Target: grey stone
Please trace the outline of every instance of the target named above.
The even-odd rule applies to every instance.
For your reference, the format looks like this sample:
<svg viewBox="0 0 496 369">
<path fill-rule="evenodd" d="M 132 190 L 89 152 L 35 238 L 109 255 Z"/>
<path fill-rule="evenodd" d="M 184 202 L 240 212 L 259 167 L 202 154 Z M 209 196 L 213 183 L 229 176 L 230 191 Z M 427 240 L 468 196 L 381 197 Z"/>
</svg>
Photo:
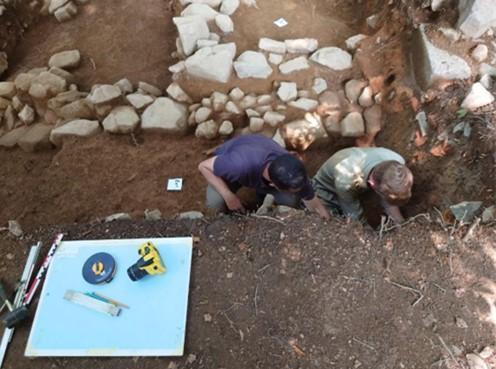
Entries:
<svg viewBox="0 0 496 369">
<path fill-rule="evenodd" d="M 255 78 L 264 79 L 271 75 L 273 71 L 268 63 L 266 58 L 264 54 L 258 52 L 250 51 L 246 51 L 240 55 L 234 64 L 234 67 L 239 78 Z"/>
<path fill-rule="evenodd" d="M 460 39 L 462 35 L 461 32 L 458 31 L 452 28 L 440 27 L 438 30 L 449 40 L 453 42 L 458 42 Z"/>
<path fill-rule="evenodd" d="M 195 114 L 195 122 L 198 124 L 200 124 L 206 121 L 211 117 L 212 113 L 212 109 L 211 109 L 207 107 L 202 107 L 198 109 Z"/>
<path fill-rule="evenodd" d="M 236 51 L 236 47 L 234 43 L 223 44 L 212 47 L 206 47 L 201 49 L 191 56 L 185 61 L 187 71 L 191 76 L 219 82 L 226 83 L 231 76 L 234 56 Z"/>
<path fill-rule="evenodd" d="M 292 101 L 288 104 L 292 107 L 306 111 L 311 111 L 316 109 L 319 104 L 317 100 L 310 99 L 306 98 L 300 98 L 296 101 Z"/>
<path fill-rule="evenodd" d="M 215 46 L 219 44 L 219 41 L 211 40 L 206 40 L 202 39 L 197 41 L 197 45 L 198 49 L 205 47 L 210 47 Z M 182 64 L 181 68 L 184 69 L 185 67 L 184 62 L 181 62 L 177 64 L 183 63 Z M 170 67 L 169 70 L 171 69 Z"/>
<path fill-rule="evenodd" d="M 310 68 L 310 66 L 306 57 L 305 56 L 301 56 L 296 58 L 295 58 L 283 63 L 279 65 L 279 69 L 281 73 L 286 75 L 295 72 L 308 69 Z"/>
<path fill-rule="evenodd" d="M 304 38 L 302 39 L 295 39 L 285 40 L 286 49 L 290 53 L 297 53 L 308 54 L 317 50 L 318 46 L 318 40 L 310 38 Z"/>
<path fill-rule="evenodd" d="M 476 61 L 480 63 L 487 59 L 489 51 L 488 47 L 487 46 L 483 44 L 478 44 L 471 52 L 471 57 Z"/>
<path fill-rule="evenodd" d="M 134 88 L 132 84 L 127 78 L 123 78 L 114 84 L 114 86 L 116 86 L 121 90 L 122 94 L 129 94 L 133 92 L 134 90 Z"/>
<path fill-rule="evenodd" d="M 466 35 L 473 38 L 477 38 L 483 35 L 487 30 L 496 25 L 496 17 L 495 4 L 493 0 L 465 0 L 459 2 L 459 13 L 458 28 Z"/>
<path fill-rule="evenodd" d="M 265 114 L 265 113 L 270 111 L 272 110 L 272 106 L 270 105 L 262 105 L 264 106 L 259 106 L 254 109 L 261 115 Z"/>
<path fill-rule="evenodd" d="M 252 117 L 250 118 L 249 127 L 251 132 L 256 133 L 262 131 L 265 123 L 264 119 L 257 117 Z"/>
<path fill-rule="evenodd" d="M 39 84 L 43 86 L 46 90 L 48 94 L 54 96 L 60 93 L 65 91 L 67 87 L 67 81 L 64 79 L 56 75 L 49 72 L 42 72 L 37 76 L 33 78 L 31 84 Z"/>
<path fill-rule="evenodd" d="M 274 53 L 270 53 L 269 56 L 269 62 L 277 66 L 281 64 L 284 58 L 283 55 L 278 54 Z"/>
<path fill-rule="evenodd" d="M 145 93 L 156 97 L 160 97 L 162 94 L 162 90 L 157 87 L 148 83 L 140 81 L 138 84 L 138 88 L 142 90 Z"/>
<path fill-rule="evenodd" d="M 351 112 L 342 120 L 340 125 L 341 127 L 341 133 L 343 137 L 359 137 L 365 135 L 365 127 L 363 118 L 361 113 L 355 112 Z"/>
<path fill-rule="evenodd" d="M 187 212 L 184 212 L 179 214 L 178 217 L 179 220 L 195 220 L 202 219 L 204 216 L 201 212 L 197 211 L 191 211 Z"/>
<path fill-rule="evenodd" d="M 127 213 L 117 213 L 106 217 L 104 221 L 106 222 L 104 223 L 109 223 L 115 221 L 130 220 L 132 219 L 130 215 Z"/>
<path fill-rule="evenodd" d="M 272 138 L 275 142 L 279 144 L 281 147 L 286 148 L 286 146 L 283 136 L 282 138 L 281 130 L 279 129 L 277 129 L 273 137 Z"/>
<path fill-rule="evenodd" d="M 312 90 L 318 95 L 327 90 L 328 86 L 328 85 L 325 79 L 321 78 L 315 78 L 313 82 Z"/>
<path fill-rule="evenodd" d="M 25 105 L 21 111 L 19 112 L 18 116 L 21 121 L 27 125 L 31 124 L 34 121 L 35 117 L 35 113 L 34 109 L 29 106 L 30 105 Z"/>
<path fill-rule="evenodd" d="M 433 11 L 437 11 L 443 7 L 445 5 L 446 1 L 447 0 L 432 0 L 431 4 L 431 8 Z"/>
<path fill-rule="evenodd" d="M 15 83 L 15 85 L 16 89 L 21 91 L 28 92 L 32 82 L 35 77 L 31 74 L 27 73 L 21 73 L 16 76 L 14 83 Z"/>
<path fill-rule="evenodd" d="M 225 121 L 223 121 L 219 129 L 219 134 L 222 136 L 230 136 L 234 131 L 233 123 L 227 120 Z"/>
<path fill-rule="evenodd" d="M 341 134 L 341 112 L 339 111 L 332 111 L 325 117 L 324 122 L 324 126 L 329 135 L 336 136 L 342 135 Z"/>
<path fill-rule="evenodd" d="M 366 18 L 366 22 L 368 26 L 374 29 L 377 27 L 379 20 L 379 15 L 377 14 L 373 14 Z"/>
<path fill-rule="evenodd" d="M 169 67 L 168 70 L 172 73 L 179 73 L 185 70 L 186 68 L 184 60 L 179 62 Z M 198 42 L 199 43 L 201 40 L 198 41 Z"/>
<path fill-rule="evenodd" d="M 198 125 L 195 132 L 195 136 L 198 138 L 202 138 L 204 139 L 211 140 L 217 138 L 219 133 L 219 128 L 217 124 L 214 120 L 209 120 Z"/>
<path fill-rule="evenodd" d="M 365 120 L 366 132 L 370 134 L 375 134 L 381 131 L 382 127 L 382 109 L 378 104 L 373 106 L 366 109 L 363 114 Z"/>
<path fill-rule="evenodd" d="M 225 105 L 228 101 L 228 96 L 225 94 L 216 91 L 212 94 L 211 99 L 212 107 L 215 112 L 219 112 L 223 110 Z"/>
<path fill-rule="evenodd" d="M 257 111 L 253 109 L 249 108 L 248 110 L 247 108 L 245 112 L 248 118 L 257 117 L 261 117 L 261 114 Z"/>
<path fill-rule="evenodd" d="M 23 126 L 16 128 L 5 134 L 1 137 L 0 138 L 0 147 L 12 148 L 12 147 L 16 146 L 18 142 L 21 138 L 29 129 L 30 128 L 26 126 Z"/>
<path fill-rule="evenodd" d="M 479 74 L 482 75 L 488 74 L 489 75 L 493 77 L 496 77 L 496 68 L 486 63 L 482 63 L 479 68 Z"/>
<path fill-rule="evenodd" d="M 241 114 L 241 111 L 234 102 L 230 101 L 226 104 L 225 108 L 226 112 L 227 112 L 238 115 Z"/>
<path fill-rule="evenodd" d="M 67 84 L 74 83 L 75 79 L 74 75 L 71 73 L 61 68 L 57 67 L 51 67 L 49 70 L 50 73 L 55 75 L 66 80 Z"/>
<path fill-rule="evenodd" d="M 196 49 L 198 40 L 204 39 L 208 39 L 210 34 L 209 29 L 207 23 L 204 18 L 200 17 L 174 17 L 173 21 L 176 26 L 178 30 L 179 38 L 185 55 L 188 56 L 192 54 Z"/>
<path fill-rule="evenodd" d="M 158 209 L 151 210 L 147 209 L 145 209 L 144 216 L 146 221 L 156 221 L 161 219 L 162 218 L 162 214 L 160 210 Z"/>
<path fill-rule="evenodd" d="M 310 59 L 315 62 L 336 71 L 341 71 L 349 69 L 352 67 L 352 56 L 347 52 L 339 48 L 335 47 L 327 47 L 318 50 L 312 55 Z"/>
<path fill-rule="evenodd" d="M 345 83 L 345 90 L 346 96 L 350 102 L 354 104 L 358 103 L 358 100 L 363 90 L 367 85 L 367 82 L 362 80 L 357 80 L 353 79 Z"/>
<path fill-rule="evenodd" d="M 489 365 L 478 355 L 474 353 L 470 353 L 466 355 L 467 362 L 470 369 L 490 369 Z"/>
<path fill-rule="evenodd" d="M 234 30 L 234 26 L 233 22 L 229 16 L 224 14 L 220 14 L 215 17 L 215 22 L 218 28 L 224 33 L 232 33 Z"/>
<path fill-rule="evenodd" d="M 285 115 L 276 112 L 270 111 L 269 111 L 264 114 L 263 118 L 266 123 L 273 127 L 275 127 L 286 119 Z"/>
<path fill-rule="evenodd" d="M 15 124 L 16 117 L 13 106 L 11 105 L 9 105 L 5 111 L 4 116 L 4 121 L 6 129 L 9 131 L 13 129 Z"/>
<path fill-rule="evenodd" d="M 72 2 L 70 0 L 67 4 L 60 8 L 55 11 L 54 15 L 55 17 L 60 23 L 65 22 L 69 20 L 74 16 L 77 14 L 78 10 L 77 6 Z"/>
<path fill-rule="evenodd" d="M 233 101 L 238 101 L 242 99 L 245 95 L 245 94 L 241 89 L 236 87 L 230 91 L 229 96 Z"/>
<path fill-rule="evenodd" d="M 16 94 L 16 90 L 15 83 L 13 82 L 0 82 L 0 97 L 5 98 L 11 98 Z"/>
<path fill-rule="evenodd" d="M 496 220 L 496 206 L 493 205 L 485 209 L 482 214 L 482 222 L 484 223 L 488 223 L 493 221 Z"/>
<path fill-rule="evenodd" d="M 268 94 L 264 94 L 266 95 L 262 95 L 258 96 L 257 100 L 257 104 L 260 105 L 265 105 L 270 104 L 273 100 L 272 96 Z"/>
<path fill-rule="evenodd" d="M 494 354 L 494 350 L 492 347 L 488 346 L 487 346 L 481 351 L 480 351 L 478 355 L 483 359 L 489 359 Z M 495 210 L 496 212 L 496 209 Z"/>
<path fill-rule="evenodd" d="M 484 106 L 490 104 L 494 102 L 495 98 L 479 81 L 473 84 L 469 93 L 462 102 L 461 107 L 468 110 L 472 111 Z"/>
<path fill-rule="evenodd" d="M 11 103 L 8 99 L 0 97 L 0 110 L 4 110 L 7 109 L 7 108 Z"/>
<path fill-rule="evenodd" d="M 439 80 L 468 79 L 471 75 L 471 69 L 465 60 L 458 56 L 450 53 L 435 46 L 429 39 L 425 30 L 425 25 L 421 25 L 419 29 L 415 32 L 412 51 L 414 64 L 415 75 L 418 82 L 422 88 L 426 89 Z"/>
<path fill-rule="evenodd" d="M 112 85 L 100 85 L 94 89 L 88 97 L 90 102 L 96 105 L 109 103 L 117 99 L 123 95 L 119 87 Z"/>
<path fill-rule="evenodd" d="M 359 103 L 362 107 L 370 107 L 375 104 L 374 103 L 374 99 L 372 87 L 368 86 L 363 89 L 358 101 Z"/>
<path fill-rule="evenodd" d="M 133 93 L 135 94 L 130 94 L 126 96 L 127 101 L 136 109 L 139 110 L 144 108 L 151 104 L 154 100 L 155 99 L 151 96 L 138 93 Z"/>
<path fill-rule="evenodd" d="M 222 13 L 230 16 L 235 13 L 238 8 L 240 4 L 240 0 L 223 0 L 221 5 L 220 8 L 220 12 Z"/>
<path fill-rule="evenodd" d="M 48 65 L 51 67 L 56 67 L 64 69 L 68 69 L 78 67 L 80 63 L 81 56 L 79 50 L 70 50 L 68 51 L 64 51 L 53 55 L 50 59 Z"/>
<path fill-rule="evenodd" d="M 179 102 L 187 103 L 191 103 L 193 101 L 192 100 L 180 86 L 175 82 L 173 82 L 173 83 L 169 85 L 166 91 L 170 97 Z"/>
<path fill-rule="evenodd" d="M 288 102 L 293 100 L 296 99 L 297 95 L 297 84 L 293 82 L 281 82 L 281 84 L 277 92 L 277 94 L 280 100 L 284 102 Z"/>
<path fill-rule="evenodd" d="M 53 144 L 57 146 L 61 146 L 64 138 L 69 137 L 90 137 L 95 135 L 100 132 L 100 127 L 98 121 L 94 121 L 82 119 L 78 119 L 67 123 L 52 130 L 50 136 L 50 140 Z"/>
<path fill-rule="evenodd" d="M 198 3 L 194 3 L 187 6 L 181 13 L 181 17 L 192 16 L 198 16 L 202 18 L 206 21 L 214 21 L 216 17 L 219 13 L 209 6 L 205 4 Z"/>
<path fill-rule="evenodd" d="M 93 108 L 92 104 L 85 99 L 80 99 L 65 105 L 63 107 L 55 109 L 55 111 L 61 118 L 69 120 L 80 119 L 93 119 L 95 116 L 95 112 Z"/>
<path fill-rule="evenodd" d="M 254 96 L 250 95 L 246 95 L 241 101 L 239 105 L 241 109 L 245 110 L 252 107 L 256 105 L 257 101 L 257 98 Z"/>
<path fill-rule="evenodd" d="M 267 51 L 272 53 L 281 54 L 285 54 L 287 49 L 286 46 L 285 42 L 278 41 L 268 38 L 260 38 L 258 46 L 261 50 Z"/>
<path fill-rule="evenodd" d="M 487 74 L 486 74 L 482 76 L 481 77 L 479 81 L 484 87 L 484 88 L 488 90 L 492 89 L 493 83 L 493 78 L 491 75 Z"/>
<path fill-rule="evenodd" d="M 476 215 L 479 211 L 483 203 L 479 201 L 465 201 L 449 207 L 451 211 L 457 220 L 463 223 L 471 223 L 474 219 Z"/>
<path fill-rule="evenodd" d="M 325 91 L 319 98 L 320 105 L 323 112 L 327 114 L 328 111 L 341 110 L 341 103 L 339 95 L 336 92 L 332 91 Z"/>
<path fill-rule="evenodd" d="M 327 141 L 328 135 L 321 121 L 311 114 L 306 114 L 304 119 L 291 122 L 284 125 L 281 129 L 281 135 L 288 148 L 299 150 L 305 150 L 313 144 L 318 142 Z"/>
<path fill-rule="evenodd" d="M 150 106 L 148 106 L 142 115 L 142 130 L 150 130 L 174 134 L 182 134 L 186 133 L 187 127 L 187 112 L 184 106 L 168 98 L 160 97 L 155 100 Z"/>
<path fill-rule="evenodd" d="M 140 121 L 140 119 L 138 115 L 132 107 L 128 106 L 118 106 L 112 110 L 102 123 L 104 131 L 112 133 L 121 134 L 125 134 L 133 132 L 137 127 Z"/>
<path fill-rule="evenodd" d="M 8 227 L 9 233 L 18 238 L 23 236 L 23 231 L 18 221 L 14 220 L 9 220 L 8 223 Z"/>
<path fill-rule="evenodd" d="M 26 131 L 18 141 L 18 146 L 24 151 L 28 152 L 32 152 L 44 149 L 51 148 L 51 144 L 49 139 L 51 131 L 53 127 L 42 123 L 36 123 Z"/>
<path fill-rule="evenodd" d="M 345 42 L 346 46 L 348 50 L 353 51 L 357 49 L 361 41 L 362 41 L 368 37 L 368 36 L 362 34 L 358 34 L 348 38 Z"/>
<path fill-rule="evenodd" d="M 50 0 L 48 10 L 49 14 L 54 14 L 56 10 L 67 4 L 70 1 L 68 0 Z"/>
</svg>

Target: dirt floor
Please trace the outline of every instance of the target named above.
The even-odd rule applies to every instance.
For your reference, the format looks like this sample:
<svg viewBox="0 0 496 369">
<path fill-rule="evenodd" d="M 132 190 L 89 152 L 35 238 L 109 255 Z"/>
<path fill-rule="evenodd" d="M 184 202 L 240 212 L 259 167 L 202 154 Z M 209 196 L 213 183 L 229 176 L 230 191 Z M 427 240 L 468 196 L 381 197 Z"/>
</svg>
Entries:
<svg viewBox="0 0 496 369">
<path fill-rule="evenodd" d="M 0 150 L 0 228 L 13 218 L 19 221 L 27 234 L 20 241 L 0 232 L 0 277 L 10 287 L 15 286 L 30 244 L 43 239 L 46 248 L 55 231 L 64 230 L 67 240 L 196 235 L 201 241 L 195 245 L 185 357 L 172 362 L 163 358 L 107 359 L 42 359 L 31 361 L 23 357 L 29 326 L 20 327 L 8 352 L 5 368 L 217 368 L 408 368 L 466 368 L 465 354 L 496 345 L 495 227 L 478 228 L 467 243 L 460 240 L 468 231 L 467 227 L 451 227 L 441 223 L 432 207 L 442 209 L 464 200 L 483 200 L 487 206 L 496 202 L 496 172 L 494 110 L 467 117 L 473 123 L 474 133 L 468 140 L 456 135 L 445 155 L 434 156 L 430 150 L 441 142 L 438 137 L 457 123 L 457 107 L 469 86 L 454 85 L 424 104 L 432 131 L 429 141 L 420 146 L 415 140 L 415 98 L 422 99 L 412 91 L 407 58 L 409 34 L 397 37 L 403 26 L 400 18 L 391 17 L 390 29 L 381 30 L 382 45 L 370 44 L 371 50 L 362 55 L 360 65 L 365 73 L 380 74 L 387 83 L 386 126 L 377 139 L 377 145 L 393 148 L 406 158 L 415 175 L 414 198 L 404 210 L 409 217 L 429 211 L 401 229 L 387 231 L 382 238 L 370 228 L 335 220 L 325 224 L 312 215 L 295 214 L 279 221 L 246 217 L 219 217 L 195 222 L 167 220 L 152 222 L 143 221 L 143 210 L 159 208 L 168 220 L 189 209 L 203 211 L 205 182 L 196 168 L 206 151 L 222 141 L 202 142 L 193 137 L 163 137 L 137 132 L 135 137 L 102 135 L 86 140 L 70 140 L 59 150 L 25 153 L 20 150 Z M 173 1 L 149 0 L 145 3 L 128 0 L 90 0 L 74 20 L 59 25 L 53 17 L 45 17 L 25 33 L 11 56 L 8 79 L 20 72 L 45 65 L 50 55 L 60 50 L 78 48 L 84 57 L 81 67 L 74 72 L 81 90 L 88 90 L 94 83 L 113 83 L 125 76 L 135 83 L 142 80 L 166 89 L 172 78 L 166 67 L 172 64 L 176 33 L 170 18 L 178 10 Z M 236 32 L 226 40 L 238 43 L 238 51 L 255 47 L 257 38 L 317 37 L 324 44 L 343 46 L 345 38 L 360 32 L 369 32 L 362 19 L 378 10 L 379 1 L 360 1 L 361 7 L 350 1 L 307 0 L 259 1 L 259 9 L 242 8 L 233 16 Z M 204 84 L 182 77 L 180 83 L 194 99 L 238 86 L 248 92 L 262 93 L 272 90 L 272 82 L 284 79 L 276 73 L 266 82 L 233 79 L 228 85 Z M 311 175 L 334 152 L 355 142 L 343 139 L 300 153 Z M 361 74 L 357 67 L 348 74 L 317 73 L 324 76 L 332 88 L 338 88 L 343 80 Z M 184 177 L 184 192 L 170 193 L 164 190 L 167 179 L 172 177 Z M 129 212 L 135 220 L 105 224 L 99 219 L 117 212 Z M 278 30 L 271 22 L 283 15 L 292 26 Z M 313 76 L 295 74 L 300 88 L 307 88 Z M 377 224 L 378 213 L 371 212 L 372 224 Z M 486 361 L 496 368 L 496 355 Z M 204 314 L 211 314 L 212 322 L 204 321 Z"/>
<path fill-rule="evenodd" d="M 496 344 L 495 228 L 477 229 L 472 240 L 465 243 L 459 240 L 468 230 L 461 227 L 452 232 L 423 217 L 397 231 L 386 232 L 381 240 L 376 232 L 337 221 L 326 223 L 306 214 L 293 214 L 277 221 L 247 217 L 226 217 L 193 222 L 162 221 L 154 222 L 126 222 L 83 224 L 57 228 L 46 228 L 19 241 L 3 238 L 3 249 L 8 251 L 0 261 L 1 277 L 12 287 L 30 244 L 41 238 L 47 245 L 56 231 L 66 232 L 66 239 L 93 239 L 195 235 L 200 237 L 194 252 L 185 357 L 173 361 L 181 368 L 407 368 L 457 368 L 451 354 L 464 365 L 464 355 Z M 173 368 L 167 358 L 105 359 L 27 359 L 22 356 L 30 327 L 19 328 L 9 350 L 5 369 L 29 368 Z M 487 361 L 496 366 L 496 355 Z M 207 313 L 213 318 L 211 322 L 204 321 Z"/>
</svg>

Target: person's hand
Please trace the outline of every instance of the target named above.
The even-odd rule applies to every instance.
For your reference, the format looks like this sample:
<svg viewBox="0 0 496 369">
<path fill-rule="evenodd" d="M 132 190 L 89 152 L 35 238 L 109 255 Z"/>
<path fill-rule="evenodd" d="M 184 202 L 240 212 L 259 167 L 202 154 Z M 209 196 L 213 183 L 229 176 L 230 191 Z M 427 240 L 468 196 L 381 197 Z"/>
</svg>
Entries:
<svg viewBox="0 0 496 369">
<path fill-rule="evenodd" d="M 241 213 L 245 213 L 246 211 L 240 199 L 235 194 L 231 194 L 225 199 L 228 209 L 232 211 Z"/>
</svg>

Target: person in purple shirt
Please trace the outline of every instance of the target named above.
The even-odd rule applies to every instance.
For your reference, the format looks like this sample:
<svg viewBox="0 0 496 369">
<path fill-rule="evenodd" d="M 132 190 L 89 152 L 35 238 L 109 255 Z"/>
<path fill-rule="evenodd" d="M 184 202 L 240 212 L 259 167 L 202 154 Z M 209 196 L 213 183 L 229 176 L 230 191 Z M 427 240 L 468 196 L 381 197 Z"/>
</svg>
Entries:
<svg viewBox="0 0 496 369">
<path fill-rule="evenodd" d="M 276 204 L 299 208 L 302 200 L 308 209 L 315 211 L 325 219 L 329 219 L 330 215 L 315 194 L 303 163 L 271 139 L 261 135 L 246 135 L 228 141 L 215 150 L 214 156 L 200 163 L 198 168 L 208 182 L 207 191 L 207 207 L 223 212 L 229 211 L 244 212 L 245 208 L 236 193 L 242 187 L 255 188 L 257 193 L 257 198 L 262 199 L 268 194 L 273 194 Z"/>
</svg>

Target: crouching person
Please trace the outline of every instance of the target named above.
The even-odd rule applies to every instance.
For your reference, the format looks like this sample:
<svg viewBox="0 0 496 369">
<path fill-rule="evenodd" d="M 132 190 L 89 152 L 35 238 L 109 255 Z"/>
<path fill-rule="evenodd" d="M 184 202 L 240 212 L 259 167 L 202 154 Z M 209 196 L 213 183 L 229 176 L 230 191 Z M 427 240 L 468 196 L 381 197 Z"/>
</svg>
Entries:
<svg viewBox="0 0 496 369">
<path fill-rule="evenodd" d="M 313 179 L 314 189 L 325 207 L 332 213 L 340 214 L 355 220 L 362 220 L 363 211 L 360 201 L 360 195 L 368 190 L 372 190 L 379 195 L 384 211 L 396 223 L 402 223 L 404 219 L 399 207 L 407 203 L 411 196 L 411 190 L 413 183 L 413 176 L 411 172 L 405 165 L 405 160 L 398 154 L 388 149 L 382 148 L 358 148 L 354 147 L 341 150 L 336 153 L 323 164 Z"/>
<path fill-rule="evenodd" d="M 241 187 L 255 188 L 259 202 L 268 194 L 274 195 L 276 204 L 300 209 L 302 201 L 311 210 L 315 211 L 327 220 L 331 217 L 315 194 L 303 163 L 271 139 L 261 135 L 246 135 L 228 141 L 215 150 L 214 156 L 200 163 L 198 168 L 208 182 L 206 194 L 207 200 L 207 207 L 222 212 L 232 211 L 237 212 L 244 212 L 245 208 L 236 193 Z"/>
</svg>

